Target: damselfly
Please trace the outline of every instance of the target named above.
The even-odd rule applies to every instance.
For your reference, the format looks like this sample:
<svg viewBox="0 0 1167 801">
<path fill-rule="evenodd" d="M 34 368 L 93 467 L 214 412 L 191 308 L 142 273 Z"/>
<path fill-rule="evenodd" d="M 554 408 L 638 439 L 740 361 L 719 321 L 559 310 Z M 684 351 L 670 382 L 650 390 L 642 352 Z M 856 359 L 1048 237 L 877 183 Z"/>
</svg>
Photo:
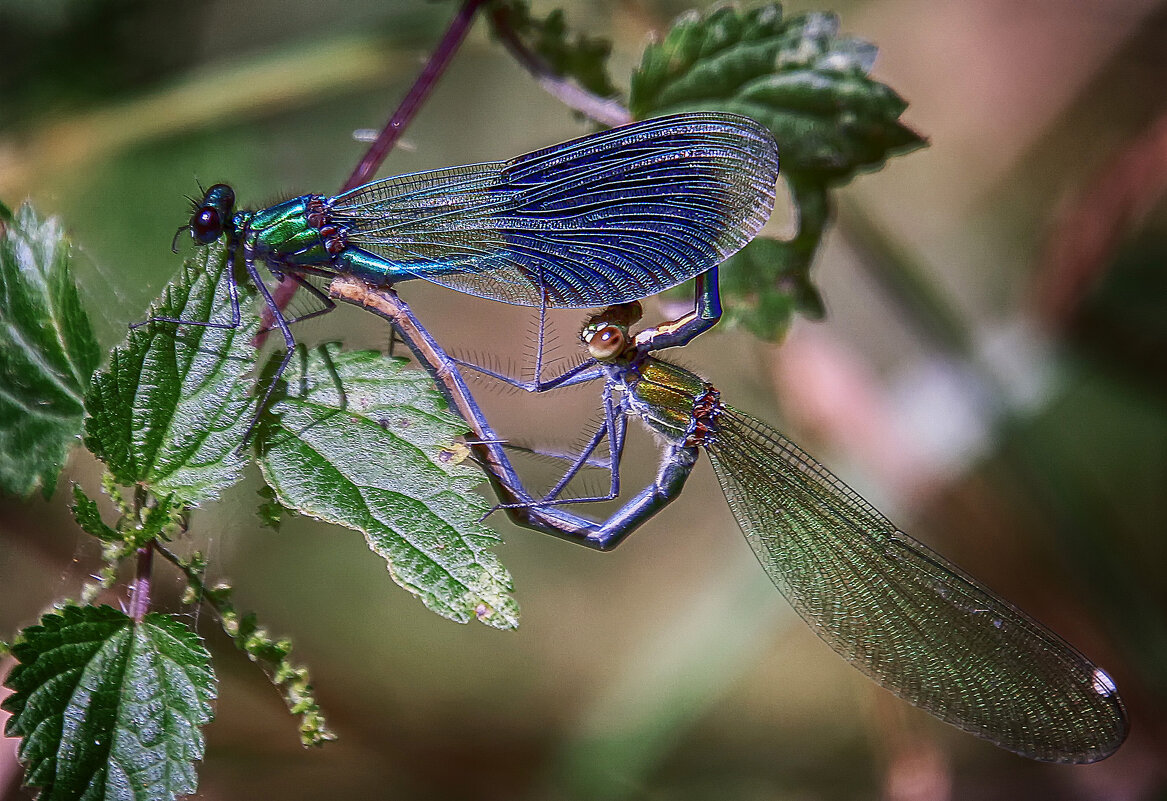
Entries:
<svg viewBox="0 0 1167 801">
<path fill-rule="evenodd" d="M 717 319 L 716 268 L 699 281 L 698 310 L 686 319 L 630 336 L 629 329 L 641 316 L 638 302 L 614 306 L 591 317 L 581 334 L 592 358 L 538 390 L 603 379 L 604 423 L 561 481 L 542 499 L 504 504 L 512 512 L 524 507 L 540 512 L 523 523 L 598 549 L 609 549 L 678 496 L 702 449 L 708 454 L 732 512 L 768 576 L 813 630 L 846 660 L 887 689 L 942 720 L 1015 753 L 1046 762 L 1088 763 L 1108 757 L 1128 733 L 1125 711 L 1111 677 L 1051 631 L 986 588 L 897 527 L 827 469 L 769 425 L 723 403 L 714 386 L 688 370 L 655 357 L 653 352 L 674 344 L 695 318 Z M 602 441 L 608 440 L 613 478 L 609 498 L 619 493 L 618 469 L 628 418 L 637 418 L 664 443 L 657 478 L 604 522 L 593 522 L 564 510 L 564 504 L 596 499 L 563 499 L 560 494 Z M 506 487 L 509 498 L 531 498 L 524 488 Z"/>
<path fill-rule="evenodd" d="M 515 159 L 412 174 L 373 182 L 337 196 L 304 195 L 258 211 L 236 210 L 234 189 L 225 184 L 214 184 L 196 206 L 187 229 L 200 246 L 225 237 L 232 259 L 242 258 L 282 334 L 287 352 L 258 408 L 262 410 L 296 343 L 289 324 L 332 310 L 334 302 L 304 276 L 352 275 L 379 286 L 419 277 L 476 296 L 541 308 L 589 308 L 646 297 L 682 282 L 720 263 L 747 243 L 766 222 L 773 206 L 779 156 L 770 131 L 746 117 L 721 113 L 687 113 L 638 122 L 523 155 Z M 318 311 L 286 320 L 263 281 L 256 263 L 263 262 L 274 277 L 295 279 L 324 305 Z M 154 320 L 219 327 L 237 327 L 241 316 L 233 271 L 229 271 L 232 323 L 218 324 L 159 317 Z"/>
</svg>

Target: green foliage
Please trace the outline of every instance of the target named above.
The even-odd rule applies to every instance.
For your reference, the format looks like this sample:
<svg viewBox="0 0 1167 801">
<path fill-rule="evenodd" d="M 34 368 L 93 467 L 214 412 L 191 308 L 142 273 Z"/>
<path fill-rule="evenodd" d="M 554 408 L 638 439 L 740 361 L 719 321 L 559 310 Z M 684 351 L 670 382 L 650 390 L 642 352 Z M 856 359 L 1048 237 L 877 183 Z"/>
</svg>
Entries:
<svg viewBox="0 0 1167 801">
<path fill-rule="evenodd" d="M 838 20 L 833 14 L 812 13 L 785 20 L 778 4 L 769 4 L 747 12 L 722 6 L 702 17 L 694 13 L 680 17 L 662 41 L 649 46 L 632 78 L 630 108 L 636 117 L 712 108 L 744 114 L 770 127 L 779 143 L 783 172 L 806 174 L 834 183 L 848 180 L 858 169 L 877 167 L 890 155 L 920 147 L 924 140 L 897 120 L 907 105 L 892 89 L 868 77 L 877 49 L 863 40 L 838 36 Z"/>
<path fill-rule="evenodd" d="M 607 61 L 611 51 L 611 42 L 603 38 L 590 36 L 568 28 L 565 14 L 562 9 L 553 9 L 544 19 L 531 15 L 530 4 L 524 0 L 510 0 L 506 2 L 495 2 L 490 10 L 493 20 L 499 20 L 518 36 L 528 48 L 544 60 L 551 71 L 560 76 L 573 79 L 582 87 L 599 96 L 612 97 L 619 94 L 608 74 Z"/>
<path fill-rule="evenodd" d="M 215 497 L 240 478 L 246 458 L 237 450 L 252 412 L 251 382 L 245 378 L 256 362 L 251 340 L 258 328 L 258 317 L 243 303 L 243 324 L 236 329 L 154 322 L 131 330 L 124 344 L 112 350 L 109 366 L 95 376 L 86 399 L 85 444 L 107 465 L 117 484 L 144 484 L 160 495 L 172 494 L 184 504 L 195 504 Z M 178 280 L 167 287 L 148 314 L 225 325 L 231 322 L 225 249 L 219 245 L 202 248 L 186 263 Z"/>
<path fill-rule="evenodd" d="M 813 319 L 821 318 L 824 311 L 822 298 L 796 260 L 789 257 L 792 251 L 782 243 L 768 238 L 758 238 L 727 262 L 720 273 L 723 294 L 733 296 L 738 300 L 724 312 L 726 322 L 740 324 L 761 339 L 776 341 L 783 338 L 796 310 Z"/>
<path fill-rule="evenodd" d="M 194 792 L 198 784 L 193 763 L 203 757 L 204 741 L 199 728 L 211 720 L 216 683 L 207 652 L 196 635 L 173 618 L 151 613 L 139 622 L 112 608 L 67 606 L 23 631 L 11 650 L 18 662 L 5 683 L 14 692 L 2 705 L 11 714 L 5 734 L 22 738 L 18 755 L 26 768 L 25 783 L 41 789 L 39 799 L 169 799 Z"/>
<path fill-rule="evenodd" d="M 80 486 L 73 485 L 74 504 L 72 508 L 75 520 L 80 528 L 104 543 L 110 543 L 122 541 L 119 532 L 105 524 L 100 515 L 96 502 L 87 496 Z"/>
<path fill-rule="evenodd" d="M 14 215 L 7 213 L 0 228 L 0 357 L 0 491 L 27 496 L 39 486 L 46 498 L 51 495 L 69 449 L 80 431 L 83 410 L 82 399 L 100 357 L 90 322 L 82 305 L 70 272 L 70 245 L 56 220 L 41 221 L 27 204 Z"/>
<path fill-rule="evenodd" d="M 310 351 L 302 351 L 286 372 L 288 394 L 272 408 L 277 421 L 265 428 L 260 466 L 279 503 L 300 513 L 363 532 L 371 549 L 384 558 L 395 581 L 441 615 L 463 623 L 474 617 L 491 627 L 512 628 L 517 625 L 518 606 L 510 595 L 511 579 L 490 549 L 500 541 L 497 535 L 480 522 L 490 507 L 472 490 L 483 481 L 476 467 L 442 458 L 443 446 L 466 431 L 465 423 L 449 411 L 427 375 L 375 352 L 343 352 L 334 344 Z"/>
<path fill-rule="evenodd" d="M 829 190 L 823 185 L 794 174 L 787 177 L 795 207 L 800 215 L 797 234 L 787 242 L 759 236 L 724 263 L 719 273 L 723 297 L 733 301 L 726 304 L 724 321 L 731 325 L 741 325 L 760 338 L 776 342 L 784 336 L 796 311 L 811 319 L 822 319 L 826 306 L 808 274 L 830 216 Z"/>
<path fill-rule="evenodd" d="M 284 516 L 294 514 L 294 510 L 287 509 L 280 504 L 274 491 L 265 484 L 260 487 L 257 492 L 260 502 L 256 511 L 261 525 L 279 532 Z"/>
<path fill-rule="evenodd" d="M 761 338 L 779 340 L 789 326 L 794 310 L 815 318 L 823 314 L 823 304 L 808 274 L 830 216 L 829 190 L 851 179 L 859 171 L 879 168 L 888 157 L 922 147 L 926 142 L 898 119 L 908 104 L 891 89 L 868 76 L 877 54 L 874 44 L 838 35 L 838 20 L 833 14 L 811 13 L 784 20 L 780 5 L 772 3 L 744 12 L 730 6 L 718 7 L 703 16 L 695 12 L 681 16 L 661 41 L 648 45 L 631 82 L 630 109 L 637 118 L 687 111 L 716 109 L 746 115 L 770 127 L 779 146 L 782 174 L 790 187 L 799 222 L 798 234 L 789 243 L 760 237 L 727 262 L 720 275 L 728 323 L 742 325 Z"/>
</svg>

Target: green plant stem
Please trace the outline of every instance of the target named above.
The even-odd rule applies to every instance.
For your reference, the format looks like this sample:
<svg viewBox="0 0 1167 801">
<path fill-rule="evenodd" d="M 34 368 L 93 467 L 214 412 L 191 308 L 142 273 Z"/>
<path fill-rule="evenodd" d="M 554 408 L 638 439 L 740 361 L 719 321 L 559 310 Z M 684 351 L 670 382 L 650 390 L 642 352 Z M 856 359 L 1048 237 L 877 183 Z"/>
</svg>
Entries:
<svg viewBox="0 0 1167 801">
<path fill-rule="evenodd" d="M 192 589 L 196 592 L 199 603 L 207 602 L 218 616 L 222 628 L 240 650 L 261 668 L 270 681 L 283 695 L 290 712 L 301 717 L 300 736 L 302 745 L 318 747 L 337 739 L 336 734 L 329 729 L 312 690 L 307 668 L 292 665 L 288 658 L 292 647 L 290 640 L 274 640 L 268 632 L 257 625 L 254 615 L 241 615 L 230 600 L 231 589 L 225 586 L 207 587 L 198 568 L 194 567 L 194 560 L 188 562 L 158 543 L 155 547 L 163 556 L 183 573 Z"/>
<path fill-rule="evenodd" d="M 150 608 L 152 568 L 155 543 L 152 541 L 137 549 L 135 579 L 130 599 L 128 615 L 138 623 L 145 617 Z M 144 487 L 137 485 L 134 489 L 134 497 L 132 510 L 135 520 L 140 521 L 142 512 L 147 502 L 147 493 Z"/>
<path fill-rule="evenodd" d="M 155 543 L 154 548 L 164 558 L 182 572 L 188 582 L 198 594 L 199 602 L 206 601 L 222 619 L 225 612 L 233 612 L 222 605 L 216 593 L 209 591 L 202 579 L 200 572 L 194 569 L 191 564 L 174 553 L 160 543 Z"/>
</svg>

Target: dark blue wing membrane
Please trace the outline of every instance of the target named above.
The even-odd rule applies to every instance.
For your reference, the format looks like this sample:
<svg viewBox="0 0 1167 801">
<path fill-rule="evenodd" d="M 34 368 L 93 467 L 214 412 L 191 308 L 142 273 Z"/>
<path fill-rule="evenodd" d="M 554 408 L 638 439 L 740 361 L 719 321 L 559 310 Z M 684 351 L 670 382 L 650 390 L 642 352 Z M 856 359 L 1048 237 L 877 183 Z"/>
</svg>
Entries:
<svg viewBox="0 0 1167 801">
<path fill-rule="evenodd" d="M 411 274 L 466 293 L 519 305 L 584 308 L 640 299 L 684 281 L 716 265 L 745 245 L 765 223 L 772 209 L 778 169 L 777 147 L 769 131 L 746 117 L 717 113 L 695 113 L 669 116 L 623 126 L 501 162 L 409 175 L 373 183 L 331 200 L 333 219 L 347 229 L 348 244 L 370 252 Z"/>
</svg>

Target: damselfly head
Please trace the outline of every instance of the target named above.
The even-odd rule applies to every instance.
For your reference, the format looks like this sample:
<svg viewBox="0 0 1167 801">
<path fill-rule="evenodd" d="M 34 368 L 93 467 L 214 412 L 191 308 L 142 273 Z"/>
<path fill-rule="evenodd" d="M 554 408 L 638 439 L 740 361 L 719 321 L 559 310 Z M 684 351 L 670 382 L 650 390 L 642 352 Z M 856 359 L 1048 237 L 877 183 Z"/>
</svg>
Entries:
<svg viewBox="0 0 1167 801">
<path fill-rule="evenodd" d="M 627 330 L 641 319 L 643 312 L 641 305 L 637 300 L 607 307 L 593 315 L 586 321 L 580 335 L 591 356 L 599 361 L 613 361 L 622 355 L 632 341 Z"/>
<path fill-rule="evenodd" d="M 588 332 L 585 341 L 589 352 L 592 357 L 600 361 L 610 361 L 616 358 L 625 350 L 628 339 L 626 330 L 616 325 L 607 325 Z"/>
<path fill-rule="evenodd" d="M 198 244 L 209 244 L 222 236 L 233 211 L 235 196 L 231 187 L 225 184 L 215 184 L 207 190 L 201 203 L 196 206 L 188 227 L 192 236 Z"/>
<path fill-rule="evenodd" d="M 643 313 L 641 305 L 637 300 L 607 307 L 588 318 L 580 334 L 581 338 L 592 357 L 599 361 L 612 361 L 624 353 L 631 341 L 628 334 L 629 327 L 639 321 Z"/>
</svg>

